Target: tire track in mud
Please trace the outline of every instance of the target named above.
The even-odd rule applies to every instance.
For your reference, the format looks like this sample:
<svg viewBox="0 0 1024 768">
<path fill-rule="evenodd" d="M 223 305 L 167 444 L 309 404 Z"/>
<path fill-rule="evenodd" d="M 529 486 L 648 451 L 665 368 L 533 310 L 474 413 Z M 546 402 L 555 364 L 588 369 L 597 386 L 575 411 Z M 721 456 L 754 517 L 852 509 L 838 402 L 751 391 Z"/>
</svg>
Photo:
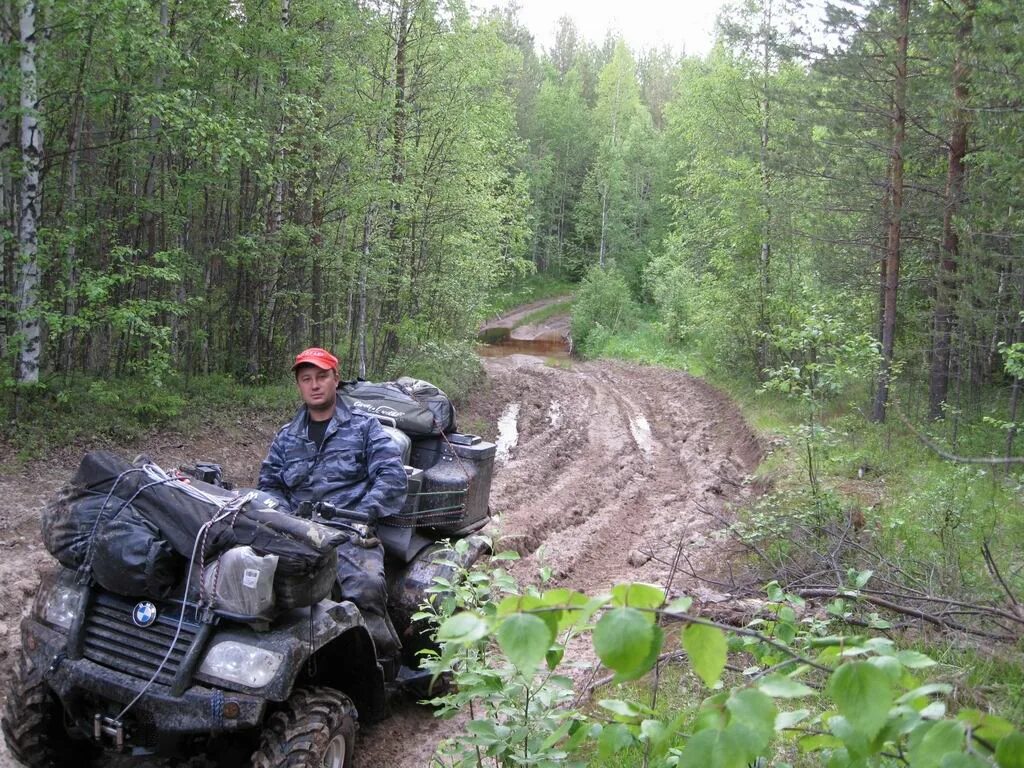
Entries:
<svg viewBox="0 0 1024 768">
<path fill-rule="evenodd" d="M 521 400 L 524 411 L 543 411 L 554 397 L 564 410 L 563 425 L 534 431 L 528 419 L 520 425 L 520 441 L 512 460 L 496 473 L 492 496 L 498 542 L 525 555 L 516 570 L 519 577 L 529 579 L 541 564 L 551 567 L 558 582 L 587 591 L 603 590 L 618 580 L 642 580 L 664 584 L 681 536 L 694 567 L 708 567 L 720 557 L 702 557 L 702 549 L 718 549 L 707 540 L 717 524 L 701 508 L 718 514 L 745 497 L 744 479 L 756 466 L 760 453 L 756 439 L 729 400 L 702 382 L 679 372 L 605 362 L 576 364 L 571 370 L 531 366 L 501 360 L 488 362 L 495 393 L 505 391 Z"/>
</svg>

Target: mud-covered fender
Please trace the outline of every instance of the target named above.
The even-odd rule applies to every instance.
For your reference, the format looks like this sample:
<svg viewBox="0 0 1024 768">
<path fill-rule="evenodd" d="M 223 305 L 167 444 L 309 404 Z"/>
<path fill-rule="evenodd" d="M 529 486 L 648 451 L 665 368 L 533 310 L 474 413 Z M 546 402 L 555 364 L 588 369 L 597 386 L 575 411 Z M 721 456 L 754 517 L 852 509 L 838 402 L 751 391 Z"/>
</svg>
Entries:
<svg viewBox="0 0 1024 768">
<path fill-rule="evenodd" d="M 277 703 L 287 699 L 301 676 L 307 680 L 312 676 L 320 683 L 348 692 L 351 686 L 368 686 L 362 697 L 371 702 L 384 695 L 383 676 L 378 665 L 373 643 L 357 607 L 349 601 L 336 602 L 326 598 L 310 608 L 293 609 L 279 616 L 267 631 L 262 631 L 240 624 L 225 624 L 214 633 L 207 647 L 207 654 L 219 643 L 230 641 L 280 654 L 281 661 L 276 674 L 268 684 L 260 688 L 251 688 L 204 675 L 200 669 L 196 677 L 198 682 L 258 695 Z"/>
<path fill-rule="evenodd" d="M 407 563 L 392 563 L 388 569 L 389 614 L 401 638 L 407 666 L 418 666 L 418 652 L 428 648 L 435 648 L 429 637 L 432 626 L 424 622 L 414 622 L 411 617 L 420 610 L 428 596 L 427 590 L 435 586 L 435 579 L 440 578 L 451 580 L 454 576 L 456 567 L 469 567 L 490 551 L 489 540 L 482 536 L 469 536 L 457 550 L 444 555 L 447 546 L 442 543 L 433 543 L 425 547 Z"/>
</svg>

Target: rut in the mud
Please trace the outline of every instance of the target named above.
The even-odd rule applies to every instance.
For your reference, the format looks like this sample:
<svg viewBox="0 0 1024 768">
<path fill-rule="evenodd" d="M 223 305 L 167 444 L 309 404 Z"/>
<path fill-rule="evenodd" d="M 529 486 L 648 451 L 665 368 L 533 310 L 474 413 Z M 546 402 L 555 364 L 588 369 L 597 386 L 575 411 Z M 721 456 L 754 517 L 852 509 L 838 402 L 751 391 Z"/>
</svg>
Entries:
<svg viewBox="0 0 1024 768">
<path fill-rule="evenodd" d="M 502 414 L 513 420 L 517 436 L 495 473 L 490 504 L 495 517 L 490 532 L 500 549 L 515 549 L 525 556 L 514 569 L 521 581 L 534 579 L 541 564 L 551 568 L 558 583 L 588 592 L 600 591 L 617 582 L 630 580 L 666 584 L 678 552 L 700 573 L 714 573 L 728 557 L 728 546 L 714 517 L 748 494 L 745 480 L 760 458 L 757 441 L 732 402 L 703 382 L 678 372 L 609 362 L 544 364 L 544 358 L 516 355 L 486 360 L 487 383 L 459 414 L 463 428 L 478 429 L 494 440 Z M 19 643 L 17 628 L 20 611 L 37 586 L 39 569 L 51 561 L 38 540 L 38 510 L 73 468 L 80 453 L 71 451 L 32 475 L 0 479 L 8 504 L 4 527 L 4 556 L 0 561 L 0 634 L 5 643 L 0 661 L 0 683 L 5 688 Z M 458 732 L 455 724 L 437 721 L 428 710 L 412 703 L 397 704 L 393 718 L 361 731 L 357 765 L 369 768 L 424 768 L 439 738 Z M 243 481 L 253 479 L 265 447 L 278 424 L 246 425 L 245 446 L 160 437 L 169 448 L 138 445 L 169 465 L 205 458 L 224 461 L 231 476 Z M 671 591 L 698 593 L 697 585 L 686 583 L 676 572 Z M 0 765 L 12 764 L 1 745 Z M 120 761 L 118 765 L 155 765 Z"/>
</svg>

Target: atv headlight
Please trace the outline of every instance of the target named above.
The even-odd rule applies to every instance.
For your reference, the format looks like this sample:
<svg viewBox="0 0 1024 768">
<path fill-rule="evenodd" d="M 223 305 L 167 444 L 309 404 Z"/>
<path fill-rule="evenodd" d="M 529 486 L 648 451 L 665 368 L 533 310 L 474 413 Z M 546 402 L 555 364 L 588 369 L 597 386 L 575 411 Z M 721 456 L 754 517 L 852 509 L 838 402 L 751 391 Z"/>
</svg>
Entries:
<svg viewBox="0 0 1024 768">
<path fill-rule="evenodd" d="M 253 688 L 259 688 L 268 684 L 275 676 L 283 660 L 282 654 L 234 641 L 229 640 L 216 643 L 206 654 L 199 670 L 199 674 Z"/>
<path fill-rule="evenodd" d="M 82 588 L 75 584 L 72 577 L 62 572 L 58 578 L 44 578 L 37 596 L 35 607 L 35 614 L 46 623 L 69 631 L 76 616 L 82 607 Z"/>
</svg>

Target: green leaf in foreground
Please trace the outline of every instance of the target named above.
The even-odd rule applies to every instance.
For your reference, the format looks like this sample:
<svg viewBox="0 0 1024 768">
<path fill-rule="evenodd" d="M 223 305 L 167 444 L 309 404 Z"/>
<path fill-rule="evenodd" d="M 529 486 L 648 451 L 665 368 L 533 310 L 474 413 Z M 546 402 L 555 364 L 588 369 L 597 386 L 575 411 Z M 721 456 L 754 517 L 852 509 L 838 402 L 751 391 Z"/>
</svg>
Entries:
<svg viewBox="0 0 1024 768">
<path fill-rule="evenodd" d="M 890 680 L 886 672 L 867 662 L 858 661 L 843 664 L 834 671 L 827 686 L 827 692 L 835 702 L 840 713 L 845 717 L 852 727 L 869 739 L 873 739 L 888 719 L 888 712 L 893 702 L 893 694 Z"/>
<path fill-rule="evenodd" d="M 615 672 L 620 679 L 635 679 L 648 670 L 658 655 L 662 634 L 660 629 L 651 623 L 648 616 L 633 608 L 623 607 L 611 610 L 598 621 L 593 633 L 594 648 L 602 663 Z"/>
<path fill-rule="evenodd" d="M 717 628 L 698 624 L 689 624 L 683 631 L 682 644 L 688 655 L 695 671 L 709 688 L 713 687 L 719 680 L 727 659 L 727 640 L 723 632 Z"/>
<path fill-rule="evenodd" d="M 636 702 L 628 701 L 617 699 L 605 699 L 598 702 L 599 706 L 611 712 L 619 718 L 632 721 L 653 715 L 653 712 L 648 708 Z"/>
<path fill-rule="evenodd" d="M 634 738 L 628 728 L 621 724 L 612 724 L 605 727 L 601 732 L 598 742 L 598 753 L 601 758 L 606 759 L 617 752 L 632 746 L 634 742 Z"/>
<path fill-rule="evenodd" d="M 961 753 L 957 754 L 949 754 L 944 757 L 940 764 L 940 768 L 991 768 L 990 762 L 974 755 Z"/>
<path fill-rule="evenodd" d="M 917 734 L 912 734 L 909 755 L 910 764 L 914 768 L 939 765 L 942 761 L 943 757 L 949 754 L 961 752 L 964 741 L 965 729 L 961 723 L 954 721 L 943 721 L 934 723 L 928 723 L 923 727 L 927 729 L 922 738 L 913 738 Z"/>
<path fill-rule="evenodd" d="M 775 721 L 775 731 L 781 731 L 792 728 L 810 716 L 810 710 L 806 709 L 798 709 L 798 710 L 779 712 Z"/>
<path fill-rule="evenodd" d="M 711 729 L 702 731 L 691 738 L 680 755 L 679 766 L 701 766 L 701 768 L 746 768 L 748 764 L 748 752 L 741 736 L 735 729 L 728 728 L 723 730 Z"/>
<path fill-rule="evenodd" d="M 896 659 L 904 666 L 911 669 L 920 669 L 930 667 L 937 664 L 934 660 L 922 653 L 911 650 L 905 650 L 896 652 Z"/>
<path fill-rule="evenodd" d="M 613 603 L 618 606 L 624 606 L 642 609 L 655 610 L 663 604 L 665 599 L 665 593 L 663 589 L 653 585 L 642 583 L 616 584 L 612 589 Z M 655 617 L 652 612 L 649 616 L 649 620 L 653 621 Z"/>
<path fill-rule="evenodd" d="M 499 645 L 509 659 L 523 674 L 528 675 L 543 661 L 555 637 L 549 624 L 537 616 L 530 614 L 520 613 L 505 618 L 498 627 L 496 635 Z"/>
<path fill-rule="evenodd" d="M 767 695 L 776 698 L 798 698 L 814 694 L 814 690 L 802 683 L 782 675 L 773 674 L 767 676 L 758 683 L 758 688 Z"/>
<path fill-rule="evenodd" d="M 487 635 L 488 629 L 486 622 L 478 616 L 469 612 L 463 612 L 449 618 L 438 628 L 437 637 L 439 641 L 465 645 L 478 641 Z"/>
<path fill-rule="evenodd" d="M 1024 768 L 1024 734 L 1014 732 L 1003 738 L 998 743 L 995 754 L 996 761 L 1000 768 Z"/>
<path fill-rule="evenodd" d="M 764 693 L 756 689 L 749 688 L 734 692 L 727 701 L 726 706 L 730 713 L 730 728 L 734 725 L 740 726 L 751 735 L 745 741 L 748 751 L 748 758 L 753 759 L 767 746 L 774 734 L 776 717 L 778 712 L 772 699 Z"/>
</svg>

